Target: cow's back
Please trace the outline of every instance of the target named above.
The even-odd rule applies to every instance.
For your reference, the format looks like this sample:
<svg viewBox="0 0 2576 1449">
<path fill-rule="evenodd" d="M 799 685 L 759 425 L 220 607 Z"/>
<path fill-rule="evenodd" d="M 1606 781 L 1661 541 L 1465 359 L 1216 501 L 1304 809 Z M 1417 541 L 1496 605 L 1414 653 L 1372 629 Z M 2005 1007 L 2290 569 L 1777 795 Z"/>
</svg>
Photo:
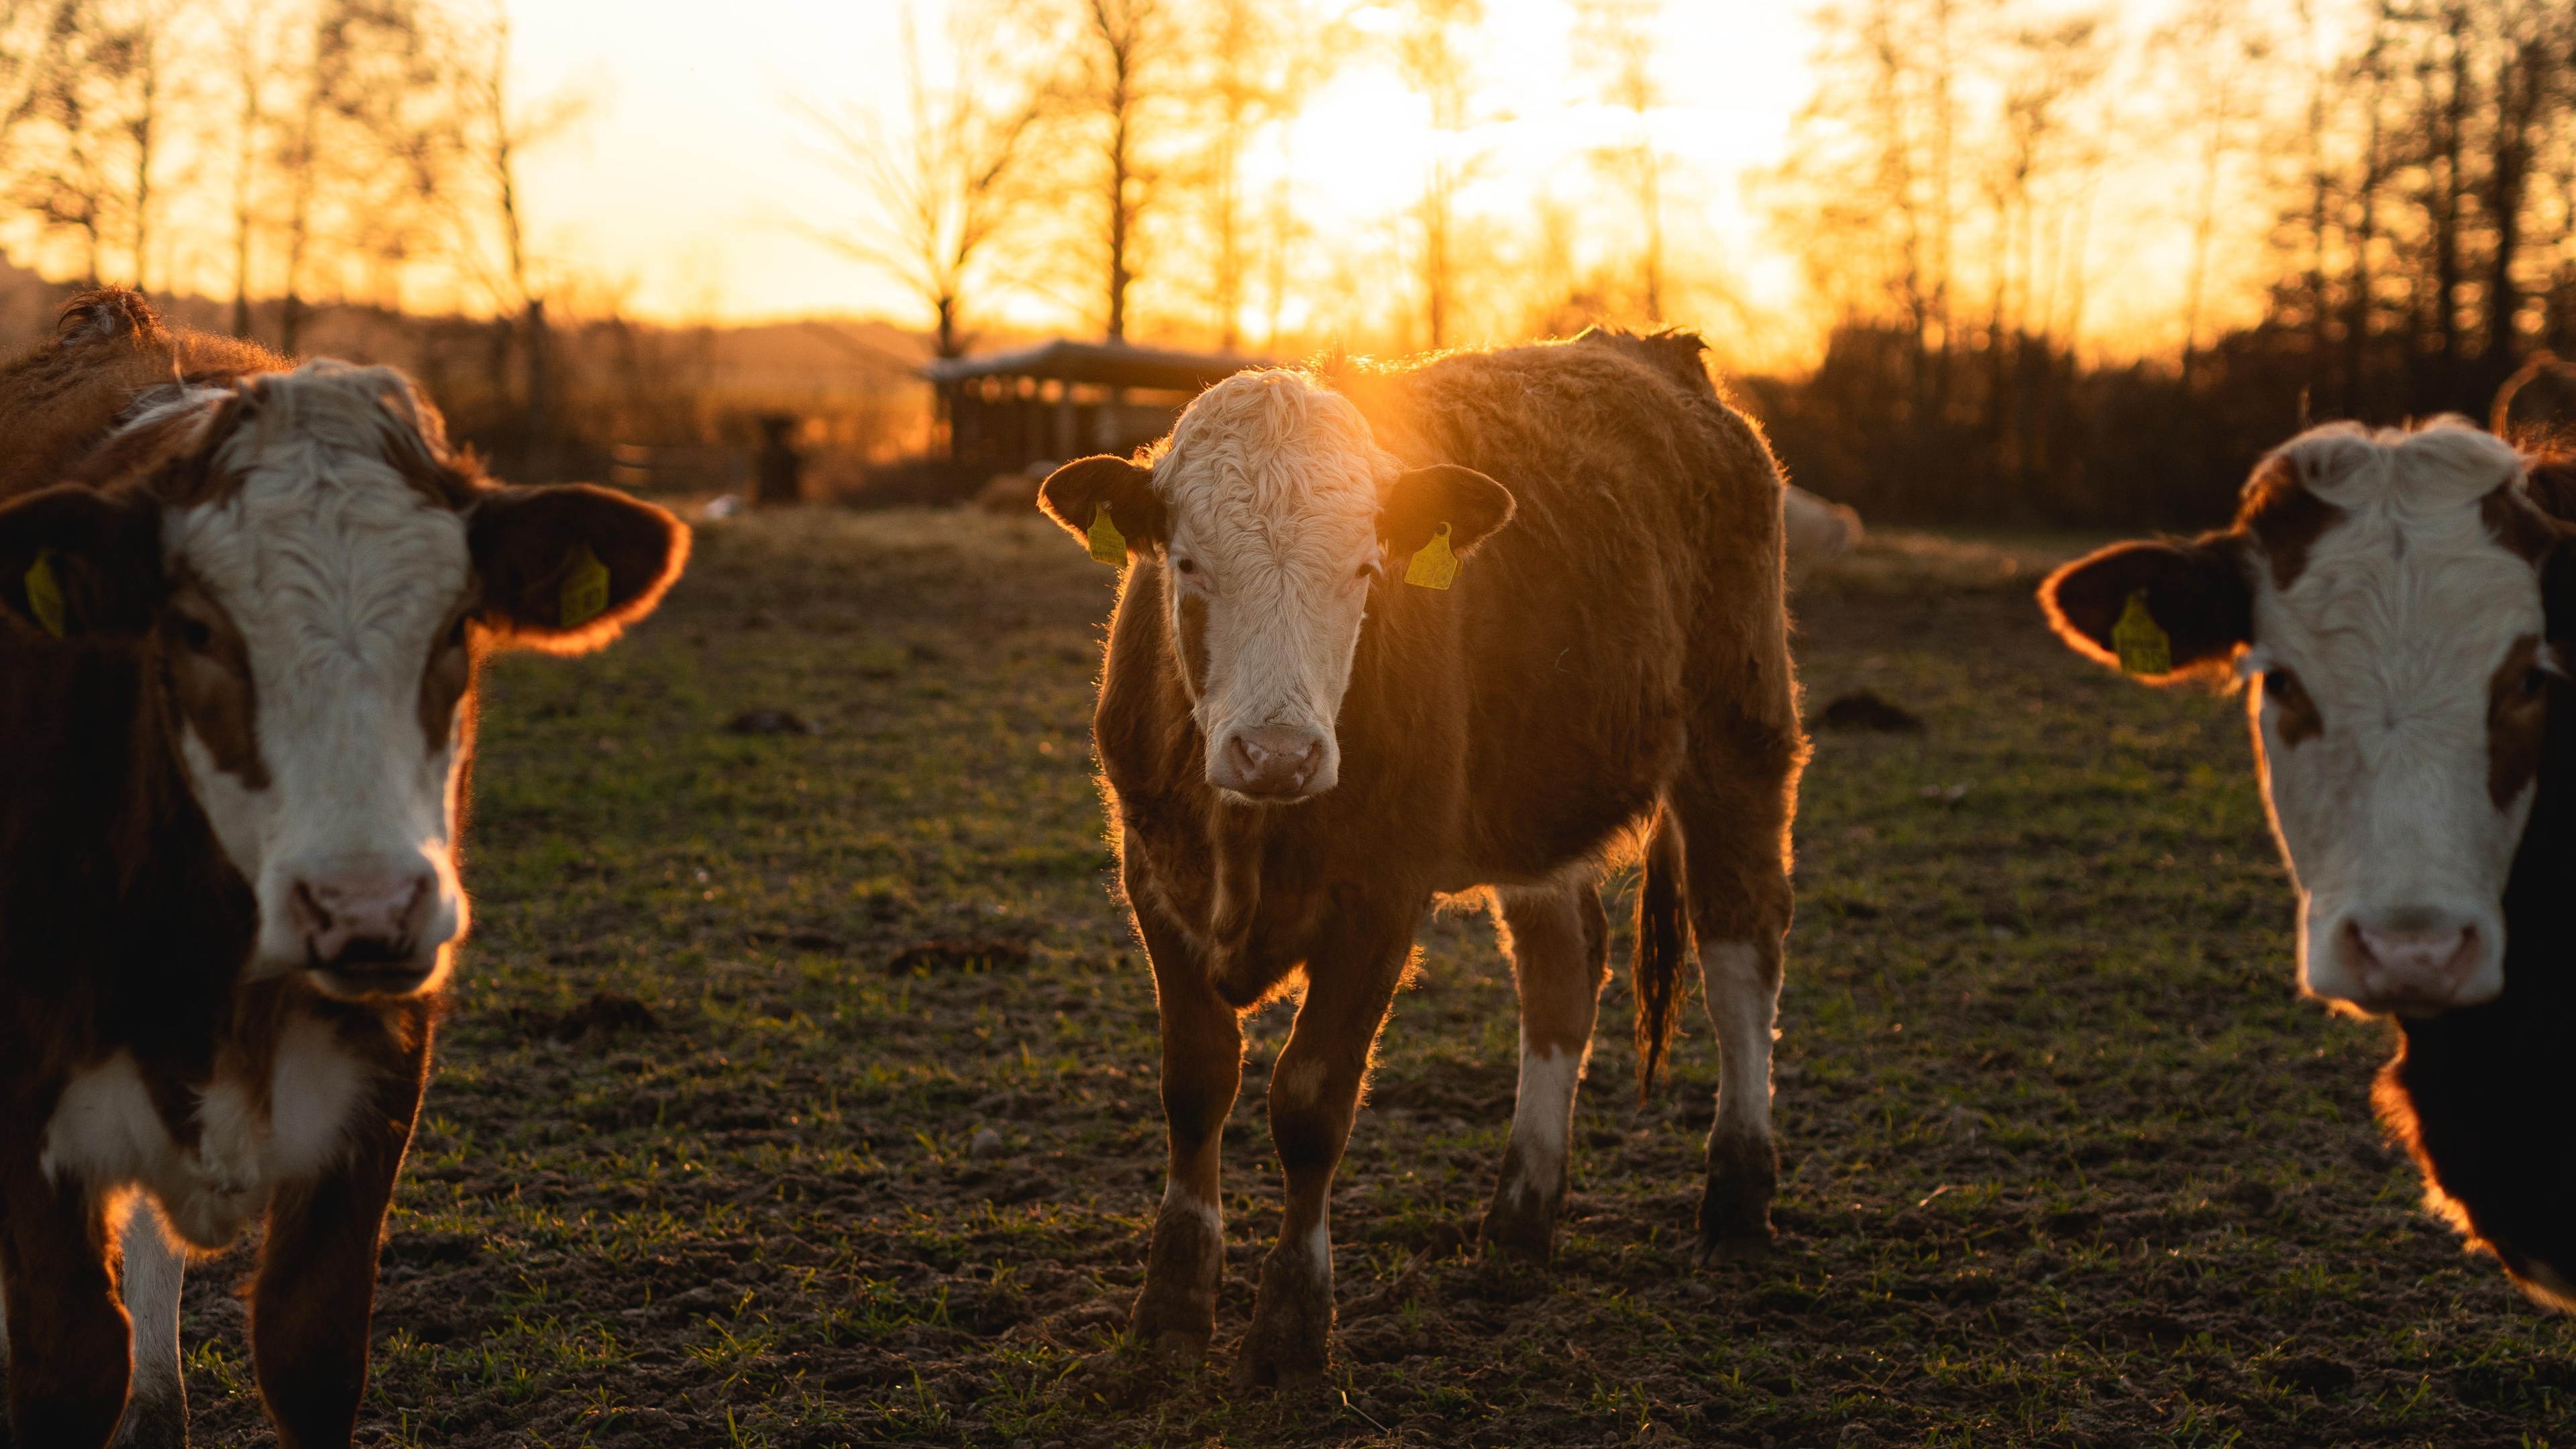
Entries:
<svg viewBox="0 0 2576 1449">
<path fill-rule="evenodd" d="M 224 379 L 286 368 L 289 363 L 253 343 L 163 327 L 139 294 L 112 288 L 79 296 L 65 306 L 53 336 L 0 365 L 0 501 L 62 481 L 145 391 L 181 381 Z"/>
<path fill-rule="evenodd" d="M 1512 491 L 1514 520 L 1485 544 L 1459 578 L 1460 650 L 1468 718 L 1466 864 L 1480 871 L 1545 873 L 1563 862 L 1569 841 L 1587 851 L 1649 809 L 1686 749 L 1693 705 L 1719 691 L 1787 735 L 1797 731 L 1782 604 L 1779 472 L 1756 428 L 1718 399 L 1690 338 L 1600 338 L 1454 355 L 1407 372 L 1339 380 L 1367 415 L 1381 443 L 1409 463 L 1452 462 L 1479 469 Z"/>
</svg>

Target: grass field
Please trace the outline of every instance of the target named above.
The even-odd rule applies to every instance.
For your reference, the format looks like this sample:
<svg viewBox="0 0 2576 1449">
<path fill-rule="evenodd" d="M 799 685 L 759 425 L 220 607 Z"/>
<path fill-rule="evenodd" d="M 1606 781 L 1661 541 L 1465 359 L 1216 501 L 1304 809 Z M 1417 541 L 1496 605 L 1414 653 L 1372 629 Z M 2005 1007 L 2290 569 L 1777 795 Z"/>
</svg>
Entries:
<svg viewBox="0 0 2576 1449">
<path fill-rule="evenodd" d="M 1037 519 L 807 513 L 718 524 L 657 619 L 596 659 L 507 658 L 489 673 L 468 868 L 478 916 L 386 1248 L 364 1439 L 415 1445 L 1471 1445 L 2576 1445 L 2576 1324 L 2540 1314 L 2419 1210 L 2414 1172 L 2381 1143 L 2366 1096 L 2390 1033 L 2293 998 L 2290 894 L 2263 826 L 2236 701 L 2136 689 L 2049 642 L 2028 599 L 2039 557 L 1901 537 L 1802 585 L 1798 652 L 1812 704 L 1864 686 L 1924 717 L 1924 734 L 1822 733 L 1799 820 L 1799 902 L 1779 1043 L 1780 1245 L 1765 1263 L 1692 1271 L 1686 1251 L 1717 1061 L 1698 1007 L 1667 1090 L 1634 1104 L 1625 983 L 1614 984 L 1576 1128 L 1575 1200 L 1553 1269 L 1484 1263 L 1466 1249 L 1499 1163 L 1515 1074 L 1513 996 L 1482 914 L 1455 908 L 1425 923 L 1420 980 L 1399 1001 L 1337 1195 L 1338 1365 L 1320 1399 L 1227 1389 L 1223 1371 L 1279 1211 L 1261 1097 L 1289 1012 L 1262 1013 L 1228 1145 L 1228 1273 L 1212 1366 L 1176 1375 L 1118 1350 L 1163 1169 L 1151 983 L 1108 888 L 1086 733 L 1111 574 Z M 265 1442 L 244 1356 L 237 1253 L 194 1273 L 184 1343 L 199 1443 Z M 733 734 L 727 721 L 760 708 L 793 712 L 818 733 Z"/>
</svg>

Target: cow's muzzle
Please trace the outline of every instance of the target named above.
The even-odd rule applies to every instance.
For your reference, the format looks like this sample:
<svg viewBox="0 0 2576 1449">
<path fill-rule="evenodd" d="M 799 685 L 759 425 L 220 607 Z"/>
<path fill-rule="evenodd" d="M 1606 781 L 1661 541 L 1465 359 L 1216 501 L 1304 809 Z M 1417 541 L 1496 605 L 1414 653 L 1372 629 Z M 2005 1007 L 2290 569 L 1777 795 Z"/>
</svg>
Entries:
<svg viewBox="0 0 2576 1449">
<path fill-rule="evenodd" d="M 318 989 L 333 997 L 403 996 L 418 992 L 438 970 L 441 949 L 452 932 L 441 925 L 440 886 L 436 872 L 426 867 L 311 873 L 295 881 L 288 894 L 288 923 L 303 949 L 305 971 Z"/>
<path fill-rule="evenodd" d="M 2364 1010 L 2422 1018 L 2493 999 L 2501 991 L 2500 972 L 2485 969 L 2498 946 L 2474 920 L 2448 919 L 2428 909 L 2387 912 L 2372 921 L 2357 915 L 2345 918 L 2334 938 L 2334 950 L 2352 989 L 2350 999 Z"/>
<path fill-rule="evenodd" d="M 1335 772 L 1329 767 L 1327 742 L 1321 731 L 1293 726 L 1263 726 L 1236 730 L 1227 736 L 1208 768 L 1209 783 L 1238 795 L 1261 801 L 1286 802 L 1321 793 L 1335 783 Z"/>
</svg>

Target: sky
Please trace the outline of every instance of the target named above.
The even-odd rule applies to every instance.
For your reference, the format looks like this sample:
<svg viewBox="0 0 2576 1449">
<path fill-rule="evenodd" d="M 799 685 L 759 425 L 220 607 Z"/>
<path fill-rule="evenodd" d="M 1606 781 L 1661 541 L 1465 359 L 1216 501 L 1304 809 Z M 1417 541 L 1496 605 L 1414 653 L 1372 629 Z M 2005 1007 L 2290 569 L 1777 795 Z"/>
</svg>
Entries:
<svg viewBox="0 0 2576 1449">
<path fill-rule="evenodd" d="M 621 297 L 628 314 L 668 321 L 749 320 L 821 313 L 883 314 L 912 323 L 903 292 L 811 235 L 866 203 L 830 169 L 790 97 L 893 108 L 900 98 L 899 0 L 739 0 L 722 7 L 668 0 L 509 0 L 522 95 L 581 94 L 588 103 L 578 126 L 527 158 L 524 187 L 538 245 Z M 1653 118 L 1657 135 L 1686 169 L 1673 230 L 1688 228 L 1750 295 L 1777 297 L 1795 286 L 1791 266 L 1765 248 L 1742 196 L 1742 173 L 1779 160 L 1791 117 L 1807 93 L 1804 6 L 1755 0 L 1667 0 L 1660 22 L 1666 43 L 1660 67 L 1671 103 Z M 1490 0 L 1478 59 L 1487 205 L 1508 212 L 1580 160 L 1585 133 L 1565 60 L 1569 11 L 1557 0 Z M 1400 205 L 1420 166 L 1400 138 L 1421 134 L 1419 105 L 1382 69 L 1361 66 L 1347 73 L 1306 111 L 1289 154 L 1317 231 L 1372 224 Z M 921 32 L 936 34 L 942 0 L 914 0 Z M 1020 301 L 1021 325 L 1048 325 L 1043 303 Z"/>
</svg>

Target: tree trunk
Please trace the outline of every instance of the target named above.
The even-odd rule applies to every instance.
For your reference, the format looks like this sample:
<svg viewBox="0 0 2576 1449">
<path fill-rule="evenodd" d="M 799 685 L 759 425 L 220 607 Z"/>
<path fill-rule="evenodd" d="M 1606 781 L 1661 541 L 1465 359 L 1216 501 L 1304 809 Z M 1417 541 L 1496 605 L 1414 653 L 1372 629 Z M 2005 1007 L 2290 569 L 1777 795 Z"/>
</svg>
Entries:
<svg viewBox="0 0 2576 1449">
<path fill-rule="evenodd" d="M 543 299 L 530 298 L 524 312 L 527 454 L 525 482 L 552 481 L 556 471 L 551 400 L 550 337 Z"/>
</svg>

